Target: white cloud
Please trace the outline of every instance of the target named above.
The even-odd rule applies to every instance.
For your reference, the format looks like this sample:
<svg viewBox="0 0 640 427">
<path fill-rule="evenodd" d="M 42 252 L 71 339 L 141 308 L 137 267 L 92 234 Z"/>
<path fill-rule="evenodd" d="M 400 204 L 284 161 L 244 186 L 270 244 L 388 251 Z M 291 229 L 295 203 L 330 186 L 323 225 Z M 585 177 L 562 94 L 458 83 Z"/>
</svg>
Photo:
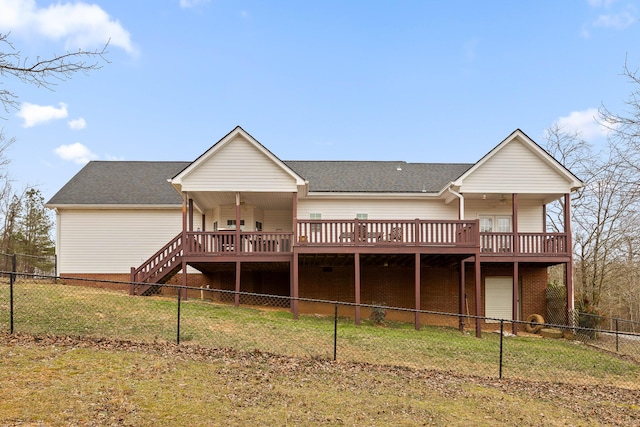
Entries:
<svg viewBox="0 0 640 427">
<path fill-rule="evenodd" d="M 78 142 L 67 145 L 62 145 L 58 147 L 53 152 L 62 159 L 67 161 L 71 161 L 77 164 L 85 164 L 92 160 L 98 159 L 98 156 L 90 151 L 88 147 Z"/>
<path fill-rule="evenodd" d="M 617 30 L 623 30 L 635 23 L 636 19 L 630 12 L 626 11 L 621 13 L 605 15 L 600 15 L 593 23 L 593 27 L 607 28 L 611 28 Z"/>
<path fill-rule="evenodd" d="M 602 137 L 606 137 L 610 130 L 597 122 L 598 112 L 598 108 L 590 108 L 582 111 L 576 111 L 572 112 L 567 116 L 560 117 L 556 122 L 560 127 L 569 131 L 574 131 L 579 133 L 584 140 L 588 141 Z"/>
<path fill-rule="evenodd" d="M 67 105 L 64 103 L 59 103 L 59 108 L 52 106 L 42 106 L 26 102 L 21 105 L 20 109 L 16 115 L 24 120 L 23 127 L 28 128 L 40 124 L 48 122 L 52 120 L 63 119 L 68 116 Z"/>
<path fill-rule="evenodd" d="M 211 0 L 180 0 L 179 4 L 181 8 L 190 8 L 198 6 L 209 2 Z"/>
<path fill-rule="evenodd" d="M 80 130 L 85 128 L 86 127 L 86 123 L 85 119 L 81 117 L 81 118 L 70 120 L 67 122 L 70 128 L 74 130 Z"/>
<path fill-rule="evenodd" d="M 590 7 L 594 9 L 604 9 L 607 11 L 599 15 L 588 24 L 584 24 L 581 31 L 581 36 L 588 39 L 591 35 L 591 29 L 599 28 L 606 29 L 611 29 L 620 31 L 624 30 L 637 22 L 637 11 L 633 4 L 627 4 L 626 7 L 620 7 L 612 8 L 612 5 L 618 0 L 587 0 Z"/>
<path fill-rule="evenodd" d="M 54 3 L 45 8 L 39 8 L 34 0 L 0 0 L 0 31 L 9 32 L 18 36 L 23 35 L 31 36 L 35 35 L 54 40 L 64 40 L 67 50 L 101 48 L 109 39 L 111 46 L 119 47 L 131 54 L 135 54 L 136 50 L 132 43 L 129 32 L 116 20 L 112 19 L 99 5 L 80 2 Z"/>
</svg>

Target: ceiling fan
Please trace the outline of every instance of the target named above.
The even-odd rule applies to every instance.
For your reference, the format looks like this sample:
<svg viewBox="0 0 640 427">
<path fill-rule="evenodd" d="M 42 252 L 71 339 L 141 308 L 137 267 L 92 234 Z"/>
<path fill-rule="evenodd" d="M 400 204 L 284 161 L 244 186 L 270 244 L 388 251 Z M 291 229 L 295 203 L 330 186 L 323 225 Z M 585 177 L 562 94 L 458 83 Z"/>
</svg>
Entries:
<svg viewBox="0 0 640 427">
<path fill-rule="evenodd" d="M 509 206 L 511 201 L 508 197 L 503 194 L 501 194 L 499 199 L 493 199 L 489 201 L 489 206 L 493 208 Z M 483 199 L 485 199 L 486 201 L 486 199 L 483 195 Z"/>
</svg>

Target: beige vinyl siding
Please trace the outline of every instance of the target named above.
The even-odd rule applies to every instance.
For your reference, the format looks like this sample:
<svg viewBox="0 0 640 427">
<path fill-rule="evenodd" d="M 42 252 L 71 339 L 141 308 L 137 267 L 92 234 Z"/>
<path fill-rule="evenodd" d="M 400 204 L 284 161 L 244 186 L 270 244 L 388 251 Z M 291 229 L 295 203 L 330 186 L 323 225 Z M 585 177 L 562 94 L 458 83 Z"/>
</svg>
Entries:
<svg viewBox="0 0 640 427">
<path fill-rule="evenodd" d="M 534 199 L 528 199 L 526 200 L 519 200 L 518 205 L 518 232 L 543 232 L 543 225 L 542 202 Z M 512 209 L 511 204 L 500 206 L 493 206 L 483 201 L 478 201 L 470 200 L 465 202 L 465 219 L 477 219 L 481 216 L 512 216 Z"/>
<path fill-rule="evenodd" d="M 297 190 L 295 179 L 253 145 L 241 137 L 237 137 L 225 145 L 190 174 L 182 179 L 182 191 L 241 191 L 264 192 L 270 191 L 279 192 L 293 192 Z"/>
<path fill-rule="evenodd" d="M 309 219 L 310 213 L 322 213 L 322 219 L 355 219 L 358 213 L 367 213 L 369 220 L 375 220 L 430 219 L 447 219 L 454 220 L 458 219 L 458 203 L 445 204 L 443 200 L 375 200 L 371 199 L 345 200 L 334 199 L 310 200 L 299 200 L 298 209 L 298 219 Z"/>
<path fill-rule="evenodd" d="M 509 144 L 505 146 L 462 181 L 461 193 L 468 193 L 568 193 L 570 189 L 570 183 L 552 167 L 526 146 L 518 140 L 514 140 Z"/>
<path fill-rule="evenodd" d="M 264 210 L 264 231 L 273 231 L 280 230 L 284 232 L 293 232 L 293 223 L 292 214 L 290 210 Z"/>
<path fill-rule="evenodd" d="M 129 273 L 131 267 L 137 267 L 166 244 L 182 230 L 182 217 L 180 209 L 170 210 L 62 210 L 59 215 L 58 232 L 58 269 L 61 274 L 68 273 Z"/>
</svg>

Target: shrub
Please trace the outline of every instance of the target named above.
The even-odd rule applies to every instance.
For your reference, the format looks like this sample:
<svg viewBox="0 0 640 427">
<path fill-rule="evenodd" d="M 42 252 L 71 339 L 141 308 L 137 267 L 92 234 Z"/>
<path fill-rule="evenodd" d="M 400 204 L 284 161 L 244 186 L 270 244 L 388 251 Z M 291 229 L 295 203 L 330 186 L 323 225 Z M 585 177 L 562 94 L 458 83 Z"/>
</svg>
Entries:
<svg viewBox="0 0 640 427">
<path fill-rule="evenodd" d="M 376 305 L 375 306 L 371 308 L 371 312 L 369 318 L 374 324 L 383 324 L 386 316 L 386 310 L 384 307 L 373 302 L 372 305 Z"/>
</svg>

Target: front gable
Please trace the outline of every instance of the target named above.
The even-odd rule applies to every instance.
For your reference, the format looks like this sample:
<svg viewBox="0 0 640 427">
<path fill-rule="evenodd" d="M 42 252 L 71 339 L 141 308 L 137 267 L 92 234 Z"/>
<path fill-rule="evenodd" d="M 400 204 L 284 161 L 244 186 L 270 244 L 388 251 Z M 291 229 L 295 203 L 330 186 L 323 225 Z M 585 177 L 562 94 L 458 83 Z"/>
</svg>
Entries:
<svg viewBox="0 0 640 427">
<path fill-rule="evenodd" d="M 579 180 L 545 151 L 523 133 L 517 130 L 490 152 L 457 180 L 455 184 L 459 187 L 459 191 L 463 193 L 551 193 L 562 194 L 571 192 L 583 185 Z"/>
<path fill-rule="evenodd" d="M 296 192 L 299 185 L 304 185 L 304 181 L 279 159 L 260 144 L 241 128 L 237 127 L 171 180 L 172 184 L 182 191 L 192 192 L 197 191 L 223 191 L 279 192 Z"/>
</svg>

